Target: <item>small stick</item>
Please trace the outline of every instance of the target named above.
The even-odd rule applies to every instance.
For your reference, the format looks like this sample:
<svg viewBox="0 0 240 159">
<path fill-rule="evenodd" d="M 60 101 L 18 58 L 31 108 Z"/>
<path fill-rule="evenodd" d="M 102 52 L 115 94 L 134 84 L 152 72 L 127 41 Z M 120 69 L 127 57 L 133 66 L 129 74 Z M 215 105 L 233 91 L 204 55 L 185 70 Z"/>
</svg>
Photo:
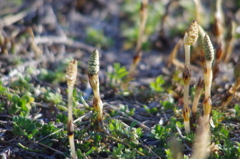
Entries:
<svg viewBox="0 0 240 159">
<path fill-rule="evenodd" d="M 148 0 L 142 0 L 141 4 L 140 13 L 140 26 L 138 36 L 139 36 L 138 39 L 136 49 L 137 54 L 141 49 L 143 37 L 144 32 L 145 28 L 148 15 L 147 4 L 148 6 Z"/>
<path fill-rule="evenodd" d="M 203 4 L 202 6 L 201 0 L 194 0 L 194 1 L 196 8 L 195 13 L 196 21 L 202 25 L 203 25 L 204 21 L 203 15 L 204 11 Z"/>
<path fill-rule="evenodd" d="M 41 143 L 36 143 L 38 144 L 49 149 L 50 149 L 55 152 L 64 156 L 65 156 L 63 152 L 60 151 L 48 146 Z"/>
<path fill-rule="evenodd" d="M 175 58 L 176 60 L 177 53 L 182 43 L 182 40 L 180 39 L 177 44 L 176 44 L 174 48 L 170 54 L 168 58 L 167 66 L 168 68 L 173 64 L 175 64 L 173 62 Z"/>
<path fill-rule="evenodd" d="M 35 40 L 35 37 L 33 31 L 31 27 L 30 27 L 26 29 L 26 33 L 27 31 L 30 35 L 30 40 L 29 38 L 30 44 L 30 45 L 32 49 L 36 56 L 36 57 L 40 57 L 42 55 L 42 51 L 37 45 L 35 42 L 34 38 Z"/>
<path fill-rule="evenodd" d="M 204 81 L 199 78 L 196 88 L 195 94 L 192 107 L 192 111 L 193 115 L 192 113 L 194 120 L 192 121 L 195 121 L 196 117 L 195 119 L 196 115 L 196 113 L 200 97 L 203 90 L 204 85 Z"/>
<path fill-rule="evenodd" d="M 217 38 L 217 42 L 218 44 L 223 41 L 223 36 L 224 28 L 223 23 L 224 25 L 224 19 L 223 17 L 221 3 L 222 5 L 222 0 L 216 0 L 216 3 L 214 17 L 214 27 L 213 25 L 214 32 Z"/>
<path fill-rule="evenodd" d="M 68 119 L 67 126 L 69 141 L 71 152 L 71 157 L 74 159 L 76 159 L 77 158 L 75 149 L 74 138 L 74 129 L 72 113 L 73 102 L 72 99 L 74 85 L 76 80 L 77 72 L 77 59 L 76 61 L 75 59 L 71 61 L 67 69 L 66 78 L 67 78 L 68 92 Z"/>
</svg>

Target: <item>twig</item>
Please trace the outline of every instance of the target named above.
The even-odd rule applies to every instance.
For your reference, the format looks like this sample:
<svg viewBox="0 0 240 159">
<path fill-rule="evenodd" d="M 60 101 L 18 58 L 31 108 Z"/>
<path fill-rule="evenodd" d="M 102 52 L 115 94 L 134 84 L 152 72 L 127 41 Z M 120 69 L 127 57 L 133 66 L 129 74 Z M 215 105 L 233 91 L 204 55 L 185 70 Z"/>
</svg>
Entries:
<svg viewBox="0 0 240 159">
<path fill-rule="evenodd" d="M 25 146 L 20 143 L 17 144 L 17 145 L 24 149 L 24 150 L 32 152 L 41 152 L 43 151 L 31 149 Z"/>
<path fill-rule="evenodd" d="M 36 44 L 47 44 L 45 43 L 52 44 L 64 44 L 69 46 L 83 49 L 87 51 L 92 52 L 95 48 L 89 45 L 79 42 L 75 41 L 64 36 L 35 36 L 35 40 L 34 38 Z"/>
<path fill-rule="evenodd" d="M 63 152 L 60 151 L 50 147 L 41 143 L 36 143 L 42 146 L 52 150 L 56 152 L 57 153 L 61 154 L 61 155 L 65 156 Z"/>
<path fill-rule="evenodd" d="M 36 1 L 32 6 L 23 11 L 18 13 L 19 14 L 12 15 L 8 15 L 2 18 L 2 24 L 0 25 L 4 26 L 8 26 L 20 20 L 21 20 L 29 14 L 32 13 L 36 12 L 37 8 L 41 6 L 39 5 L 42 5 L 42 1 Z"/>
<path fill-rule="evenodd" d="M 156 153 L 151 150 L 151 148 L 150 148 L 141 141 L 143 140 L 140 140 L 142 146 L 150 151 L 153 155 L 159 159 L 161 159 L 161 157 L 159 157 Z"/>
<path fill-rule="evenodd" d="M 177 67 L 182 68 L 180 69 L 184 69 L 185 66 L 183 62 L 182 62 L 177 59 L 173 59 L 172 63 Z M 195 66 L 190 64 L 191 69 L 194 71 L 199 71 L 199 68 Z"/>
</svg>

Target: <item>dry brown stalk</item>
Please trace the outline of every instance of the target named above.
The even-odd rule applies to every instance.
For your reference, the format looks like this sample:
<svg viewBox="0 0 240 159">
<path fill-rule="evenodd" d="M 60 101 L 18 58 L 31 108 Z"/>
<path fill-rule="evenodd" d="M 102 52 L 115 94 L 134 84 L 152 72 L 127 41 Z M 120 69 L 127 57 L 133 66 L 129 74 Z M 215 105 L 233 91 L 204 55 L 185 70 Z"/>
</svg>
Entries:
<svg viewBox="0 0 240 159">
<path fill-rule="evenodd" d="M 122 86 L 124 90 L 126 90 L 128 86 L 128 81 L 132 80 L 136 71 L 136 69 L 138 65 L 141 60 L 142 55 L 142 51 L 141 50 L 144 32 L 148 15 L 147 7 L 148 3 L 148 0 L 142 0 L 140 10 L 139 12 L 140 16 L 140 23 L 138 37 L 137 43 L 135 51 L 136 52 L 133 58 L 132 63 L 129 70 L 128 78 L 127 82 L 123 83 Z"/>
<path fill-rule="evenodd" d="M 199 79 L 197 84 L 194 98 L 192 108 L 193 117 L 197 116 L 196 115 L 196 113 L 200 97 L 203 90 L 204 85 L 204 81 L 200 79 Z"/>
<path fill-rule="evenodd" d="M 141 51 L 137 53 L 133 58 L 133 60 L 131 65 L 129 71 L 128 79 L 131 80 L 132 80 L 135 74 L 136 70 L 137 67 L 140 61 L 142 56 L 142 52 Z"/>
<path fill-rule="evenodd" d="M 97 118 L 96 122 L 98 123 L 98 129 L 99 131 L 102 130 L 103 126 L 103 106 L 102 101 L 100 97 L 99 80 L 99 75 L 98 77 L 99 69 L 99 54 L 98 50 L 94 50 L 91 55 L 88 64 L 88 72 L 89 82 L 93 90 L 94 97 L 93 100 L 93 105 L 94 109 L 97 114 Z"/>
<path fill-rule="evenodd" d="M 236 23 L 233 21 L 231 23 L 231 27 L 230 31 L 229 36 L 227 39 L 227 41 L 225 49 L 225 58 L 224 62 L 227 63 L 228 63 L 231 57 L 233 49 L 235 38 Z"/>
<path fill-rule="evenodd" d="M 218 44 L 223 41 L 223 38 L 224 34 L 223 36 L 224 28 L 224 18 L 222 12 L 222 0 L 216 0 L 215 12 L 214 17 L 214 29 L 213 27 L 216 36 L 217 38 L 217 42 Z"/>
<path fill-rule="evenodd" d="M 214 80 L 219 72 L 219 65 L 221 62 L 222 57 L 223 53 L 223 46 L 222 42 L 220 42 L 217 47 L 216 49 L 215 62 L 213 68 L 213 78 Z"/>
<path fill-rule="evenodd" d="M 181 38 L 177 43 L 172 51 L 169 56 L 168 61 L 167 67 L 169 68 L 172 64 L 176 64 L 172 62 L 175 60 L 176 60 L 177 53 L 182 43 L 182 42 Z"/>
<path fill-rule="evenodd" d="M 227 92 L 224 97 L 221 104 L 221 108 L 225 109 L 226 107 L 227 109 L 228 104 L 232 101 L 233 97 L 233 95 L 231 93 Z"/>
<path fill-rule="evenodd" d="M 138 54 L 141 50 L 143 37 L 145 28 L 148 15 L 147 4 L 148 6 L 148 0 L 142 0 L 141 5 L 140 12 L 139 10 L 140 18 L 140 26 L 138 35 L 138 39 L 136 49 L 136 53 Z"/>
<path fill-rule="evenodd" d="M 2 48 L 1 52 L 6 55 L 8 55 L 8 50 L 9 40 L 10 42 L 9 38 L 4 38 L 3 44 L 1 46 L 1 50 Z"/>
<path fill-rule="evenodd" d="M 72 96 L 74 85 L 76 80 L 77 72 L 77 59 L 76 61 L 75 59 L 71 61 L 68 66 L 67 69 L 66 75 L 68 88 L 68 119 L 67 126 L 69 141 L 71 152 L 71 157 L 74 159 L 76 159 L 77 158 L 75 149 L 74 138 L 74 129 L 72 113 L 73 102 L 72 99 L 73 98 Z"/>
<path fill-rule="evenodd" d="M 34 38 L 35 40 L 35 37 L 33 31 L 31 27 L 29 27 L 29 29 L 28 27 L 26 31 L 30 34 L 30 40 L 29 38 L 30 42 L 30 45 L 32 49 L 36 56 L 36 57 L 40 57 L 42 55 L 42 51 L 37 45 L 35 42 Z"/>
<path fill-rule="evenodd" d="M 227 95 L 222 102 L 221 107 L 226 108 L 228 104 L 232 101 L 233 97 L 237 97 L 239 96 L 237 92 L 237 91 L 240 87 L 240 56 L 239 54 L 237 64 L 235 65 L 234 70 L 235 83 L 233 85 L 230 89 L 229 92 L 231 94 L 227 94 Z"/>
<path fill-rule="evenodd" d="M 204 10 L 202 4 L 200 0 L 194 0 L 194 1 L 196 8 L 195 13 L 196 21 L 202 25 L 203 25 L 204 20 L 203 15 Z"/>
</svg>

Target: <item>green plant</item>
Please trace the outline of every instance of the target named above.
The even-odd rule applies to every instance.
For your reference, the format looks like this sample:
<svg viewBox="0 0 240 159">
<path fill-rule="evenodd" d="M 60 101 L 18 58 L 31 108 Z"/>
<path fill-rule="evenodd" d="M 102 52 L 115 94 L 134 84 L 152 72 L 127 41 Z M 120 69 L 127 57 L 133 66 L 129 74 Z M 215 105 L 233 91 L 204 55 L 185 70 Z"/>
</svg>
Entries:
<svg viewBox="0 0 240 159">
<path fill-rule="evenodd" d="M 54 84 L 58 84 L 57 83 L 65 81 L 65 75 L 63 70 L 50 71 L 50 70 L 45 69 L 41 69 L 41 72 L 38 77 L 39 79 L 44 81 L 48 81 Z"/>
<path fill-rule="evenodd" d="M 15 82 L 10 83 L 10 88 L 24 90 L 31 90 L 29 89 L 33 87 L 33 85 L 32 83 L 30 83 L 31 78 L 28 76 L 23 76 L 22 74 L 18 74 L 18 80 L 14 81 Z"/>
<path fill-rule="evenodd" d="M 128 72 L 125 67 L 120 65 L 120 63 L 114 63 L 113 66 L 114 69 L 112 73 L 107 73 L 108 77 L 109 75 L 110 80 L 110 84 L 113 86 L 118 85 L 123 82 L 126 82 L 127 78 Z"/>
<path fill-rule="evenodd" d="M 235 115 L 239 118 L 240 118 L 240 107 L 237 103 L 234 108 L 236 112 L 235 111 Z"/>
<path fill-rule="evenodd" d="M 159 110 L 155 107 L 151 108 L 147 108 L 149 107 L 145 105 L 142 107 L 145 109 L 147 113 L 152 114 L 153 113 L 157 113 L 158 111 Z"/>
<path fill-rule="evenodd" d="M 133 116 L 135 112 L 135 108 L 131 108 L 129 109 L 128 105 L 120 105 L 120 110 L 127 114 L 127 115 L 132 116 Z"/>
<path fill-rule="evenodd" d="M 41 124 L 37 122 L 31 121 L 31 120 L 24 117 L 18 116 L 14 116 L 13 119 L 14 128 L 13 126 L 13 132 L 15 135 L 19 135 L 29 138 L 27 139 L 32 139 L 38 132 L 39 131 L 38 128 L 41 127 Z"/>
<path fill-rule="evenodd" d="M 19 113 L 20 117 L 21 116 L 27 117 L 28 116 L 31 109 L 31 104 L 34 100 L 33 96 L 32 98 L 31 95 L 32 94 L 27 94 L 22 97 L 20 97 L 16 94 L 15 94 L 11 96 L 10 95 L 9 99 L 12 103 L 8 110 L 10 114 L 15 114 Z"/>
<path fill-rule="evenodd" d="M 150 88 L 154 91 L 158 93 L 165 91 L 164 90 L 164 88 L 162 86 L 165 82 L 162 75 L 161 75 L 157 77 L 155 81 L 150 83 Z"/>
<path fill-rule="evenodd" d="M 92 27 L 88 27 L 86 30 L 87 37 L 86 39 L 87 43 L 95 45 L 99 45 L 99 46 L 104 48 L 108 48 L 112 45 L 113 41 L 113 40 L 105 35 L 104 34 L 103 30 L 97 29 Z"/>
<path fill-rule="evenodd" d="M 116 145 L 118 146 L 113 148 L 112 157 L 115 158 L 134 158 L 136 156 L 136 152 L 134 151 L 132 151 L 124 146 L 123 144 L 118 144 Z"/>
<path fill-rule="evenodd" d="M 58 93 L 53 93 L 50 89 L 46 89 L 48 90 L 44 93 L 44 98 L 47 102 L 51 102 L 55 104 L 60 104 L 62 101 L 62 95 Z"/>
</svg>

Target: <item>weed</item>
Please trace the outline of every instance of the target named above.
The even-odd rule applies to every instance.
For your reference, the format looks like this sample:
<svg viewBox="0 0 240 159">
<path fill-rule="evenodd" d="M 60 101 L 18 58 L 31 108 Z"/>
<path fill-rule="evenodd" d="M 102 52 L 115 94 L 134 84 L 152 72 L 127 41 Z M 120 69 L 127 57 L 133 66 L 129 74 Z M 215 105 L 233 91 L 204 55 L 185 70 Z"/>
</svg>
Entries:
<svg viewBox="0 0 240 159">
<path fill-rule="evenodd" d="M 159 93 L 163 92 L 164 88 L 162 86 L 165 82 L 163 78 L 163 76 L 159 75 L 161 76 L 156 77 L 156 80 L 155 81 L 150 83 L 150 88 L 154 91 Z"/>
<path fill-rule="evenodd" d="M 110 84 L 113 86 L 118 86 L 120 83 L 125 82 L 126 82 L 128 73 L 127 69 L 123 66 L 120 65 L 120 63 L 114 63 L 113 66 L 114 69 L 112 73 L 107 73 L 107 76 L 108 74 L 110 80 Z"/>
</svg>

